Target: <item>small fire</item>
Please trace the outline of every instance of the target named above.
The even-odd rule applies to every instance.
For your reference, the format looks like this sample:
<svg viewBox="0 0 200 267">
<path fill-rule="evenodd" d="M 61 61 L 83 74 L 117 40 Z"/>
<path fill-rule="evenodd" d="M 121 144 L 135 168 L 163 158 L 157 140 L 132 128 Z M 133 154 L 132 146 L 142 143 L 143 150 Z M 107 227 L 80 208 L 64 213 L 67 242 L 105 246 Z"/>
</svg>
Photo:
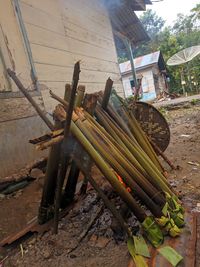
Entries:
<svg viewBox="0 0 200 267">
<path fill-rule="evenodd" d="M 126 185 L 123 180 L 121 176 L 116 173 L 115 173 L 119 181 L 126 189 L 129 193 L 131 192 L 131 188 Z"/>
</svg>

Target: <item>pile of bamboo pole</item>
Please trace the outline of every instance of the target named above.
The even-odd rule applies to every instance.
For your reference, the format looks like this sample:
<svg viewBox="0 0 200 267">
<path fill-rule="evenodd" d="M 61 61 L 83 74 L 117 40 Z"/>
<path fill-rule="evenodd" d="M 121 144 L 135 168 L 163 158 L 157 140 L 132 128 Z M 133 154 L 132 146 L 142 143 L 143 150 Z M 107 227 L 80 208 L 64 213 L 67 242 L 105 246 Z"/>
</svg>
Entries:
<svg viewBox="0 0 200 267">
<path fill-rule="evenodd" d="M 109 99 L 113 83 L 109 78 L 107 81 L 104 94 L 101 93 L 89 95 L 84 93 L 84 87 L 80 86 L 77 90 L 80 69 L 79 62 L 75 65 L 72 85 L 66 86 L 65 95 L 64 100 L 50 91 L 50 96 L 60 102 L 56 107 L 54 112 L 55 126 L 48 122 L 44 115 L 41 116 L 51 130 L 48 134 L 33 141 L 37 149 L 41 150 L 51 148 L 48 160 L 44 189 L 40 209 L 40 215 L 49 212 L 49 207 L 53 207 L 49 213 L 53 213 L 55 217 L 55 232 L 57 232 L 58 217 L 59 209 L 62 208 L 62 202 L 66 206 L 74 197 L 77 180 L 80 170 L 85 176 L 84 185 L 86 189 L 88 180 L 94 188 L 99 194 L 112 213 L 129 236 L 133 236 L 131 230 L 124 219 L 113 204 L 103 192 L 89 171 L 84 168 L 79 156 L 72 158 L 70 152 L 66 149 L 69 145 L 72 136 L 88 156 L 92 162 L 96 165 L 113 188 L 137 218 L 141 225 L 141 229 L 149 241 L 156 247 L 163 243 L 165 233 L 175 237 L 181 233 L 180 228 L 184 226 L 184 211 L 178 198 L 166 179 L 164 170 L 156 154 L 147 137 L 134 117 L 123 105 L 121 109 L 123 117 L 117 113 L 113 106 L 109 105 Z M 70 170 L 65 188 L 63 189 L 64 180 L 69 166 Z M 144 208 L 139 204 L 138 200 L 146 207 Z M 151 215 L 147 215 L 147 210 L 151 212 Z M 33 101 L 29 98 L 29 102 Z"/>
</svg>

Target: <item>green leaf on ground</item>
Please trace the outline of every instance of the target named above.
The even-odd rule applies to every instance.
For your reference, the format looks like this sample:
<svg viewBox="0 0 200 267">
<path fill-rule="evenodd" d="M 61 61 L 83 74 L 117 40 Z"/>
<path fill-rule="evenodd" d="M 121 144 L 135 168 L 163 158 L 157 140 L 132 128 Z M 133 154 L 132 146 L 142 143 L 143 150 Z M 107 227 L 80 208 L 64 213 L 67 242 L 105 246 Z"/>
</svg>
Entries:
<svg viewBox="0 0 200 267">
<path fill-rule="evenodd" d="M 135 236 L 133 237 L 134 241 L 135 250 L 136 254 L 146 257 L 148 257 L 149 259 L 150 255 L 149 250 L 147 245 L 146 242 L 142 236 Z"/>
<path fill-rule="evenodd" d="M 166 246 L 164 247 L 163 247 L 159 249 L 158 248 L 159 253 L 169 261 L 174 267 L 178 265 L 178 263 L 182 261 L 183 259 L 184 258 L 171 247 L 170 246 Z"/>
</svg>

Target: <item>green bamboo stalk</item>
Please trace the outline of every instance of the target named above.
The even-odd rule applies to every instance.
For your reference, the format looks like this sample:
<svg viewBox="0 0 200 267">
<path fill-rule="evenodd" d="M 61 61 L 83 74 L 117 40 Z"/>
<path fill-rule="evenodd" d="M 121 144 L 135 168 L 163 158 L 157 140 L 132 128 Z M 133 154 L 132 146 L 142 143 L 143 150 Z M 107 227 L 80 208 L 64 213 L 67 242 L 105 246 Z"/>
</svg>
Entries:
<svg viewBox="0 0 200 267">
<path fill-rule="evenodd" d="M 134 194 L 138 196 L 145 205 L 152 211 L 153 215 L 157 217 L 161 217 L 162 213 L 160 207 L 155 204 L 151 199 L 138 184 L 137 184 L 123 167 L 125 167 L 126 169 L 125 162 L 127 161 L 122 160 L 121 164 L 115 159 L 115 155 L 117 157 L 118 154 L 113 147 L 102 138 L 100 140 L 100 135 L 98 134 L 91 133 L 91 128 L 89 122 L 86 120 L 82 122 L 78 120 L 77 119 L 76 124 L 90 142 L 94 147 L 118 174 L 123 178 L 125 183 L 131 188 Z M 122 156 L 121 159 L 123 159 Z"/>
<path fill-rule="evenodd" d="M 73 121 L 71 123 L 71 129 L 72 133 L 75 137 L 77 139 L 87 152 L 92 158 L 100 170 L 104 175 L 122 199 L 126 202 L 129 207 L 134 213 L 140 222 L 142 222 L 145 220 L 146 216 L 145 212 L 143 211 L 141 207 L 139 207 L 137 203 L 131 195 L 132 194 L 128 193 L 118 180 L 117 177 L 113 171 L 100 155 L 94 148 L 91 144 L 79 129 Z"/>
<path fill-rule="evenodd" d="M 110 121 L 107 120 L 101 112 L 100 113 L 97 106 L 95 113 L 95 114 L 97 118 L 100 123 L 106 130 L 116 141 L 116 142 L 124 148 L 126 147 L 127 148 L 124 143 L 122 139 L 111 126 Z M 143 168 L 140 164 L 136 159 L 134 160 L 133 158 L 134 162 L 134 166 L 140 171 L 144 174 L 145 172 Z"/>
<path fill-rule="evenodd" d="M 136 156 L 137 154 L 138 158 L 136 157 L 137 161 L 136 162 L 137 168 L 141 168 L 139 163 L 144 164 L 144 161 L 145 162 L 145 166 L 143 166 L 149 175 L 150 182 L 153 182 L 155 187 L 156 186 L 162 190 L 167 192 L 171 195 L 174 195 L 166 183 L 166 180 L 156 167 L 151 161 L 144 151 L 140 149 L 141 150 L 138 150 Z M 106 126 L 104 123 L 104 126 L 109 133 L 114 137 L 117 142 L 123 146 L 125 143 L 126 147 L 132 152 L 135 157 L 134 152 L 137 150 L 132 141 L 129 137 L 129 140 L 125 133 L 123 135 L 120 130 L 113 126 L 112 121 L 107 118 L 105 114 L 107 113 L 101 111 L 97 105 L 96 110 L 96 115 L 100 120 L 104 118 L 106 122 Z M 61 99 L 53 94 L 51 93 L 52 97 L 56 98 L 57 100 L 65 105 L 66 105 L 66 102 Z M 138 153 L 142 153 L 142 156 L 138 155 Z M 116 131 L 121 135 L 117 135 Z M 144 156 L 145 160 L 143 158 L 140 158 Z M 146 160 L 147 160 L 147 165 L 145 161 Z"/>
<path fill-rule="evenodd" d="M 148 156 L 146 154 L 139 146 L 135 146 L 132 141 L 126 134 L 122 134 L 117 127 L 115 127 L 111 120 L 108 119 L 108 116 L 106 116 L 106 113 L 98 108 L 97 107 L 96 112 L 97 116 L 102 115 L 109 125 L 110 126 L 106 129 L 112 128 L 112 131 L 117 138 L 116 142 L 121 139 L 130 150 L 136 158 L 139 163 L 143 166 L 149 175 L 149 177 L 154 184 L 156 187 L 156 185 L 162 190 L 168 192 L 168 193 L 173 195 L 172 191 L 171 190 L 167 184 L 167 182 L 165 178 L 162 174 L 152 162 Z"/>
<path fill-rule="evenodd" d="M 109 138 L 105 135 L 103 131 L 93 124 L 89 125 L 91 126 L 87 125 L 88 129 L 92 127 L 91 131 L 96 132 L 97 137 L 96 138 L 98 138 L 98 136 L 102 136 L 102 137 L 105 143 L 106 140 L 106 146 L 104 146 L 105 150 L 109 149 L 110 154 L 113 150 L 113 146 L 114 148 L 114 157 L 117 161 L 119 164 L 123 165 L 123 166 L 131 176 L 132 180 L 133 178 L 137 184 L 157 203 L 160 205 L 164 205 L 166 201 L 161 193 L 159 193 L 153 185 L 136 169 L 134 165 L 131 164 L 127 159 L 124 152 L 123 154 L 116 146 L 116 142 L 113 143 Z M 101 143 L 102 147 L 104 145 Z M 90 123 L 92 123 L 91 120 Z"/>
<path fill-rule="evenodd" d="M 101 130 L 101 133 L 105 135 L 117 148 L 124 156 L 126 158 L 130 161 L 130 163 L 134 165 L 136 169 L 136 165 L 137 166 L 137 170 L 143 175 L 146 177 L 147 176 L 147 172 L 144 169 L 138 162 L 133 155 L 125 145 L 122 141 L 121 143 L 116 141 L 110 133 L 109 135 L 109 124 L 99 115 L 97 115 L 99 119 L 102 123 L 100 124 L 92 117 L 86 112 L 84 112 L 84 114 L 89 121 L 97 128 L 95 129 Z M 105 128 L 101 126 L 101 124 L 105 126 Z M 119 139 L 120 141 L 122 140 L 120 139 Z M 111 131 L 112 133 L 112 128 Z M 105 130 L 106 129 L 108 130 Z"/>
<path fill-rule="evenodd" d="M 130 128 L 130 129 L 133 133 L 136 138 L 136 139 L 143 149 L 151 159 L 152 161 L 155 165 L 161 172 L 164 171 L 162 166 L 155 152 L 145 134 L 138 122 L 133 115 L 134 114 L 127 114 L 128 123 Z M 130 117 L 131 115 L 131 119 Z"/>
<path fill-rule="evenodd" d="M 163 171 L 163 168 L 157 156 L 146 135 L 142 129 L 140 125 L 133 115 L 133 119 L 132 117 L 133 113 L 129 113 L 124 103 L 122 102 L 117 94 L 115 94 L 115 100 L 117 100 L 119 105 L 120 102 L 119 112 L 123 114 L 121 115 L 126 122 L 126 123 L 129 127 L 132 134 L 136 139 L 140 145 L 143 149 L 153 161 L 160 171 Z M 117 113 L 118 113 L 115 109 L 113 110 Z M 131 137 L 131 135 L 128 136 Z"/>
</svg>

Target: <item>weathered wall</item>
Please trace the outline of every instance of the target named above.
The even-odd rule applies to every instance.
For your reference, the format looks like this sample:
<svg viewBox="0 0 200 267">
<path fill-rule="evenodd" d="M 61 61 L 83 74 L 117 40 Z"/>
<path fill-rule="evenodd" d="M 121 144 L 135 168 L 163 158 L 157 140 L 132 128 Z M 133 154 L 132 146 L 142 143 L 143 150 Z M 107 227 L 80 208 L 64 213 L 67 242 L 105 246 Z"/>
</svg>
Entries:
<svg viewBox="0 0 200 267">
<path fill-rule="evenodd" d="M 164 74 L 162 74 L 157 66 L 156 65 L 153 69 L 153 72 L 157 79 L 156 80 L 156 94 L 158 95 L 164 91 L 165 90 L 167 90 L 166 87 L 165 81 Z"/>
<path fill-rule="evenodd" d="M 92 92 L 104 89 L 106 78 L 111 77 L 114 81 L 115 89 L 123 96 L 123 88 L 121 83 L 118 62 L 110 22 L 105 8 L 101 5 L 99 0 L 19 0 L 20 7 L 30 44 L 34 63 L 38 77 L 39 83 L 43 85 L 41 92 L 33 91 L 34 97 L 41 107 L 51 113 L 56 103 L 49 96 L 47 86 L 60 96 L 63 96 L 65 83 L 71 82 L 74 63 L 78 60 L 81 60 L 81 68 L 80 83 L 86 85 L 87 92 Z M 17 88 L 11 80 L 7 81 L 2 73 L 5 69 L 1 58 L 0 63 L 1 79 L 0 98 L 0 177 L 7 175 L 22 167 L 30 161 L 39 156 L 39 152 L 35 151 L 33 146 L 28 143 L 28 140 L 45 132 L 47 128 L 24 97 L 19 97 Z M 27 88 L 32 90 L 32 82 L 30 78 L 30 65 L 16 14 L 11 0 L 0 0 L 0 46 L 3 51 L 6 67 L 11 67 L 17 74 Z"/>
<path fill-rule="evenodd" d="M 8 121 L 0 124 L 0 136 L 1 140 L 0 145 L 0 178 L 11 174 L 24 167 L 28 163 L 39 157 L 42 155 L 47 154 L 36 151 L 33 145 L 28 143 L 28 139 L 34 138 L 47 131 L 47 127 L 45 125 L 38 116 L 33 115 L 32 117 L 25 118 L 14 120 Z"/>
<path fill-rule="evenodd" d="M 106 78 L 111 77 L 114 81 L 114 85 L 120 94 L 123 94 L 122 84 L 120 80 L 120 76 L 115 47 L 113 39 L 112 29 L 110 23 L 106 10 L 101 4 L 99 0 L 47 0 L 43 1 L 37 0 L 21 0 L 20 5 L 32 50 L 33 58 L 38 76 L 40 82 L 45 84 L 59 95 L 63 96 L 65 82 L 71 82 L 74 62 L 81 59 L 81 68 L 80 83 L 86 85 L 87 92 L 92 92 L 104 89 Z M 48 96 L 48 91 L 43 91 L 42 93 L 46 109 L 51 111 L 56 103 Z"/>
<path fill-rule="evenodd" d="M 3 71 L 3 64 L 2 59 L 6 66 L 4 69 L 5 72 L 8 67 L 17 72 L 17 73 L 22 80 L 24 85 L 27 87 L 31 85 L 30 71 L 30 67 L 24 45 L 23 40 L 17 18 L 16 17 L 13 5 L 11 0 L 1 0 L 0 3 L 0 62 L 0 66 L 1 64 L 0 70 Z M 15 84 L 10 80 L 6 82 L 5 79 L 5 73 L 3 76 L 1 71 L 0 80 L 0 92 L 5 91 L 10 91 L 14 92 L 18 90 Z"/>
<path fill-rule="evenodd" d="M 39 136 L 44 133 L 48 130 L 46 126 L 42 120 L 38 117 L 35 111 L 28 101 L 23 97 L 13 98 L 15 97 L 11 97 L 6 99 L 0 99 L 0 136 L 1 140 L 0 145 L 0 178 L 9 175 L 23 167 L 30 162 L 36 158 L 46 154 L 46 150 L 43 154 L 36 151 L 34 146 L 28 143 L 29 139 Z M 34 96 L 33 98 L 40 107 L 44 109 L 43 102 L 41 96 Z"/>
<path fill-rule="evenodd" d="M 0 60 L 0 72 L 1 70 L 0 79 L 0 178 L 11 174 L 21 168 L 22 168 L 28 163 L 41 155 L 41 153 L 37 152 L 33 146 L 27 142 L 28 140 L 39 135 L 48 129 L 37 115 L 35 111 L 30 104 L 20 93 L 18 89 L 12 81 L 6 77 L 5 70 L 9 67 L 16 72 L 18 76 L 28 90 L 34 90 L 30 93 L 33 95 L 35 101 L 39 104 L 42 109 L 44 109 L 44 104 L 40 92 L 33 89 L 32 82 L 30 76 L 30 66 L 19 25 L 12 2 L 11 0 L 0 0 L 0 47 L 1 51 Z"/>
<path fill-rule="evenodd" d="M 155 90 L 154 80 L 153 77 L 152 69 L 151 67 L 144 70 L 138 70 L 137 72 L 137 76 L 139 77 L 143 76 L 142 82 L 143 96 L 142 100 L 150 100 L 155 98 L 156 97 Z M 130 84 L 130 80 L 132 80 L 132 76 L 131 74 L 127 74 L 122 77 L 122 79 L 124 88 L 126 96 L 131 96 L 132 92 L 131 86 Z"/>
</svg>

